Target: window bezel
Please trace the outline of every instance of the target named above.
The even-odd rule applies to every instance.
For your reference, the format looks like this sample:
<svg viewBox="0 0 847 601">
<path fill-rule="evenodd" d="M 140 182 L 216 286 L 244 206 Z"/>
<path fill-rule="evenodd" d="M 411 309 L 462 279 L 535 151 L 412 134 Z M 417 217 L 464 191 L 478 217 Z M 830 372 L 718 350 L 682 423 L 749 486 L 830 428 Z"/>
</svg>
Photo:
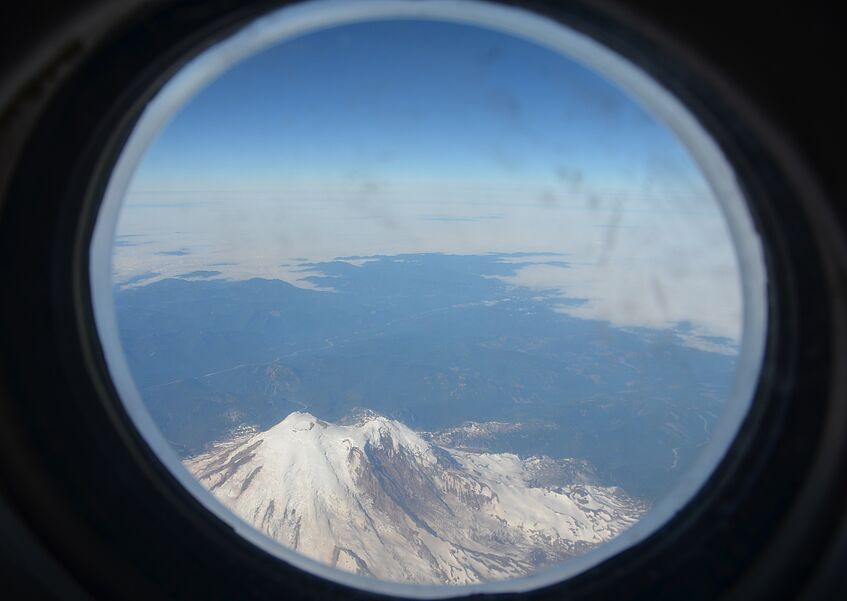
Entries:
<svg viewBox="0 0 847 601">
<path fill-rule="evenodd" d="M 7 471 L 21 477 L 16 498 L 39 498 L 23 512 L 42 536 L 101 587 L 115 591 L 113 578 L 93 576 L 110 564 L 118 575 L 132 569 L 133 552 L 109 533 L 109 524 L 131 525 L 123 515 L 97 514 L 97 503 L 61 486 L 56 496 L 35 494 L 46 486 L 45 474 L 62 473 L 61 447 L 71 443 L 115 484 L 103 492 L 104 502 L 121 498 L 137 510 L 141 504 L 129 491 L 143 492 L 161 509 L 172 534 L 191 532 L 185 542 L 176 537 L 174 547 L 208 551 L 219 565 L 240 565 L 242 576 L 227 578 L 227 587 L 240 580 L 251 583 L 242 599 L 277 594 L 362 596 L 361 591 L 342 588 L 309 576 L 280 569 L 280 564 L 240 546 L 226 530 L 204 516 L 158 466 L 119 409 L 96 343 L 86 292 L 85 231 L 92 217 L 90 184 L 109 171 L 120 136 L 133 121 L 147 93 L 182 61 L 193 44 L 202 45 L 270 5 L 263 3 L 247 7 L 224 2 L 204 11 L 163 6 L 131 25 L 124 24 L 73 73 L 54 96 L 22 154 L 3 214 L 3 241 L 12 247 L 32 253 L 25 266 L 49 277 L 43 281 L 15 265 L 9 267 L 23 294 L 3 300 L 5 309 L 21 318 L 19 323 L 4 321 L 4 334 L 21 343 L 19 356 L 7 356 L 9 369 L 19 368 L 9 386 L 13 394 L 32 403 L 18 403 L 3 426 L 23 425 L 21 432 L 55 433 L 57 426 L 40 413 L 52 409 L 51 419 L 76 424 L 81 433 L 61 433 L 62 444 L 50 443 Z M 686 578 L 703 572 L 695 566 L 722 550 L 738 561 L 724 560 L 714 577 L 691 597 L 710 597 L 749 569 L 755 581 L 750 558 L 763 551 L 782 518 L 818 511 L 835 512 L 825 493 L 839 484 L 837 454 L 819 461 L 825 451 L 839 448 L 838 436 L 844 431 L 843 378 L 836 367 L 843 362 L 844 313 L 831 295 L 844 264 L 843 249 L 825 198 L 789 146 L 739 100 L 730 86 L 722 86 L 681 46 L 676 57 L 647 34 L 638 35 L 633 24 L 578 4 L 567 11 L 539 3 L 533 7 L 559 17 L 632 58 L 681 97 L 720 144 L 743 181 L 752 210 L 765 239 L 771 295 L 770 343 L 757 402 L 732 452 L 698 498 L 667 528 L 615 559 L 580 576 L 522 597 L 613 595 L 624 599 L 653 589 L 655 599 L 686 591 Z M 176 576 L 160 559 L 175 557 L 170 549 L 160 558 L 137 558 L 146 570 L 167 576 L 156 585 L 162 590 L 188 592 L 176 579 L 211 571 L 189 568 Z M 50 378 L 39 378 L 33 341 L 47 345 L 54 365 Z M 75 556 L 73 544 L 60 535 L 76 529 L 92 546 L 91 558 Z M 810 535 L 827 536 L 820 524 L 808 533 L 792 533 L 793 549 L 810 548 Z M 727 537 L 726 526 L 732 515 L 750 518 L 743 531 Z M 808 570 L 817 553 L 807 553 L 794 563 L 792 574 Z M 95 544 L 97 539 L 114 542 L 122 558 L 111 557 Z M 798 473 L 788 477 L 778 469 L 787 463 L 797 465 Z M 33 450 L 18 434 L 3 441 Z M 767 501 L 770 515 L 763 516 L 750 509 Z M 43 322 L 34 321 L 22 308 L 42 311 Z M 97 482 L 85 471 L 69 470 L 82 481 Z M 159 29 L 153 37 L 141 24 L 155 21 Z M 58 396 L 66 394 L 68 407 L 55 407 Z M 787 555 L 786 543 L 767 553 Z M 38 177 L 46 166 L 57 180 Z M 153 586 L 141 577 L 138 590 Z M 125 473 L 131 473 L 139 482 L 127 483 Z M 94 431 L 103 439 L 86 440 Z"/>
<path fill-rule="evenodd" d="M 448 598 L 475 594 L 518 593 L 544 587 L 571 577 L 648 537 L 689 501 L 719 463 L 745 417 L 754 394 L 766 338 L 765 323 L 767 317 L 763 263 L 759 241 L 736 178 L 716 144 L 675 98 L 626 60 L 591 39 L 559 24 L 522 10 L 478 2 L 448 0 L 436 3 L 413 3 L 388 0 L 363 0 L 356 2 L 308 2 L 268 13 L 194 58 L 153 97 L 129 135 L 107 184 L 92 238 L 90 257 L 94 314 L 111 379 L 141 435 L 175 477 L 211 511 L 247 540 L 294 566 L 342 584 L 380 593 L 413 598 Z M 114 305 L 111 257 L 117 219 L 131 179 L 143 155 L 169 118 L 208 82 L 244 60 L 272 46 L 315 31 L 359 22 L 397 19 L 439 20 L 481 27 L 525 38 L 585 64 L 632 94 L 680 137 L 712 186 L 728 224 L 738 256 L 744 303 L 742 342 L 732 395 L 698 461 L 679 477 L 679 483 L 637 524 L 593 552 L 526 577 L 458 587 L 414 585 L 377 580 L 339 571 L 282 547 L 243 522 L 188 474 L 150 416 L 130 374 L 118 334 Z"/>
</svg>

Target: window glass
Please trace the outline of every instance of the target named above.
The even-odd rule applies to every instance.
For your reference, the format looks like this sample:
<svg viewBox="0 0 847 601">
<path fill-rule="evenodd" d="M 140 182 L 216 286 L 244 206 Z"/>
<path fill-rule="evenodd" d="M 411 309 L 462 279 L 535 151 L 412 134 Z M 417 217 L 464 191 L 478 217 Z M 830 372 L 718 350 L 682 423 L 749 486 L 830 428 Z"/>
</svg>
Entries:
<svg viewBox="0 0 847 601">
<path fill-rule="evenodd" d="M 577 564 L 658 511 L 663 521 L 705 480 L 717 429 L 736 430 L 752 391 L 738 385 L 745 343 L 744 257 L 735 244 L 731 212 L 697 154 L 656 112 L 602 73 L 546 44 L 493 27 L 433 18 L 397 18 L 335 24 L 289 36 L 221 70 L 176 108 L 139 154 L 108 220 L 110 316 L 98 321 L 113 374 L 133 417 L 171 466 L 175 457 L 212 500 L 288 560 L 331 577 L 444 587 L 519 581 Z"/>
</svg>

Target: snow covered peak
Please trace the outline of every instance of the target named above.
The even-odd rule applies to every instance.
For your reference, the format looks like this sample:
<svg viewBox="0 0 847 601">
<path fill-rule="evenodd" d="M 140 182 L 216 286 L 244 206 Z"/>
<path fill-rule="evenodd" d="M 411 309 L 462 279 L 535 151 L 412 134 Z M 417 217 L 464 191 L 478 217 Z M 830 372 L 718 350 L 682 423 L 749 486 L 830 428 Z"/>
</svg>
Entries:
<svg viewBox="0 0 847 601">
<path fill-rule="evenodd" d="M 381 448 L 389 446 L 397 452 L 401 447 L 419 456 L 432 455 L 432 445 L 402 423 L 371 412 L 360 416 L 353 422 L 345 425 L 328 423 L 307 412 L 293 412 L 277 425 L 257 436 L 277 448 L 290 446 L 294 444 L 305 444 L 320 448 L 324 454 L 333 452 L 340 448 L 347 452 L 352 448 L 364 448 L 368 445 Z"/>
<path fill-rule="evenodd" d="M 478 453 L 438 447 L 400 422 L 369 412 L 344 425 L 325 422 L 306 412 L 295 412 L 266 432 L 256 433 L 217 446 L 210 452 L 187 461 L 186 465 L 207 488 L 243 519 L 279 542 L 313 558 L 345 570 L 386 579 L 409 582 L 462 584 L 523 575 L 584 551 L 616 535 L 636 520 L 644 508 L 617 490 L 575 483 L 547 488 L 537 487 L 537 459 L 529 463 L 512 454 Z"/>
<path fill-rule="evenodd" d="M 295 431 L 310 430 L 316 425 L 327 425 L 310 413 L 295 411 L 290 414 L 283 420 L 268 432 L 282 432 Z"/>
</svg>

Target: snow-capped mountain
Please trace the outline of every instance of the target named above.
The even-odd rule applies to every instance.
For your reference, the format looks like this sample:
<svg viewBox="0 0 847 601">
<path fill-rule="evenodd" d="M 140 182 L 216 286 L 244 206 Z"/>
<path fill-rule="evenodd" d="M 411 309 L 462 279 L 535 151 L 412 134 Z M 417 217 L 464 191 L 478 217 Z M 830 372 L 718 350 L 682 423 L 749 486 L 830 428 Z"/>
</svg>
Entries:
<svg viewBox="0 0 847 601">
<path fill-rule="evenodd" d="M 548 458 L 522 459 L 515 454 L 474 452 L 440 447 L 396 421 L 370 414 L 346 425 L 326 423 L 307 413 L 296 412 L 265 432 L 244 434 L 186 462 L 186 466 L 220 501 L 249 523 L 289 548 L 338 568 L 383 579 L 416 583 L 467 584 L 520 576 L 584 552 L 620 533 L 639 518 L 645 507 L 616 488 L 572 482 L 553 483 L 557 462 Z"/>
</svg>

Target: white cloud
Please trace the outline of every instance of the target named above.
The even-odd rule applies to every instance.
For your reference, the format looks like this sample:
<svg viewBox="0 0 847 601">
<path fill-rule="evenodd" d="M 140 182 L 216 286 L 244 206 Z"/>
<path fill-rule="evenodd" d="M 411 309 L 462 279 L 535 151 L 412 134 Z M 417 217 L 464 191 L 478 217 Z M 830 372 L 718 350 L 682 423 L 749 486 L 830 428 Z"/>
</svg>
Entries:
<svg viewBox="0 0 847 601">
<path fill-rule="evenodd" d="M 713 336 L 739 341 L 741 327 L 741 297 L 737 262 L 728 229 L 715 201 L 706 194 L 698 197 L 666 191 L 641 196 L 614 190 L 596 190 L 553 205 L 544 201 L 543 189 L 508 190 L 499 195 L 487 190 L 460 190 L 423 187 L 405 191 L 384 185 L 365 192 L 313 191 L 304 190 L 261 194 L 183 194 L 181 202 L 158 206 L 148 198 L 134 198 L 134 202 L 148 203 L 147 208 L 125 208 L 121 215 L 118 234 L 133 234 L 138 245 L 115 248 L 114 267 L 120 279 L 154 271 L 165 277 L 202 269 L 214 269 L 230 280 L 254 277 L 279 278 L 303 287 L 315 288 L 299 264 L 343 257 L 350 264 L 361 265 L 368 256 L 431 252 L 466 254 L 527 252 L 536 256 L 504 258 L 516 268 L 514 275 L 502 277 L 503 281 L 562 297 L 559 310 L 575 317 L 605 320 L 619 326 L 674 328 L 681 322 L 689 323 L 691 339 Z M 420 215 L 498 215 L 499 219 L 420 219 Z M 156 253 L 184 247 L 191 252 L 183 256 L 163 256 Z M 565 299 L 583 299 L 576 304 Z"/>
</svg>

